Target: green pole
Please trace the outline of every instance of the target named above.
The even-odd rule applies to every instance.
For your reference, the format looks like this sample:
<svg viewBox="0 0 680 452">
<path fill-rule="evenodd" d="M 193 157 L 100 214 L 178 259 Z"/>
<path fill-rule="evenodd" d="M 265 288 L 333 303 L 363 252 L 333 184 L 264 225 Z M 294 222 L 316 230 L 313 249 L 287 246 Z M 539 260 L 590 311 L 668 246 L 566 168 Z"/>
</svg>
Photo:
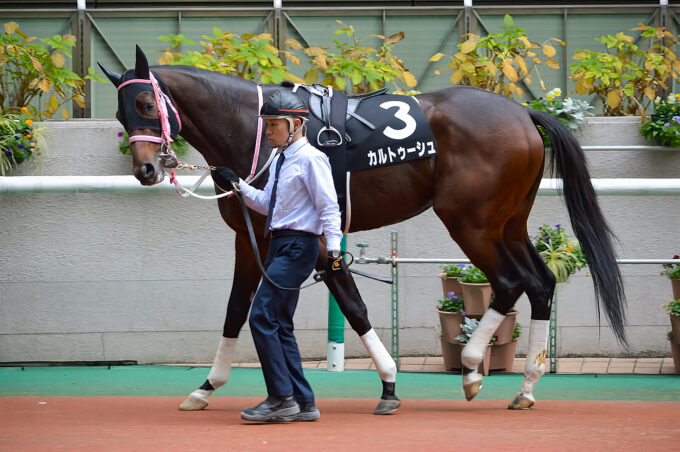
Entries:
<svg viewBox="0 0 680 452">
<path fill-rule="evenodd" d="M 345 319 L 333 295 L 329 291 L 328 326 L 328 338 L 327 369 L 330 371 L 340 371 L 344 370 L 344 329 Z M 341 244 L 341 250 L 346 251 L 346 235 L 344 235 Z"/>
</svg>

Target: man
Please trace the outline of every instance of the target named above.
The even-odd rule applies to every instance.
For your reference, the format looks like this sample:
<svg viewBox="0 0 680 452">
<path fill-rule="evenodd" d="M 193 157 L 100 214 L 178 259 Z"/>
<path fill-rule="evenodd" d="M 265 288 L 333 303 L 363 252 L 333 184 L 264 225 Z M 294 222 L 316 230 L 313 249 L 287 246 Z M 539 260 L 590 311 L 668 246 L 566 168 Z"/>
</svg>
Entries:
<svg viewBox="0 0 680 452">
<path fill-rule="evenodd" d="M 320 414 L 314 402 L 314 394 L 302 371 L 300 355 L 293 331 L 293 317 L 299 296 L 299 290 L 288 290 L 284 288 L 299 288 L 314 268 L 319 253 L 318 236 L 324 233 L 330 258 L 340 260 L 341 220 L 328 157 L 310 144 L 305 136 L 305 124 L 309 114 L 308 108 L 296 93 L 280 89 L 270 96 L 259 112 L 266 122 L 266 135 L 271 146 L 278 147 L 278 156 L 270 167 L 269 180 L 262 191 L 251 187 L 227 168 L 217 168 L 212 175 L 217 185 L 229 189 L 237 183 L 248 206 L 260 213 L 268 215 L 264 236 L 271 234 L 270 248 L 265 261 L 266 272 L 276 286 L 264 278 L 252 302 L 249 323 L 264 375 L 268 396 L 266 400 L 253 408 L 244 409 L 240 415 L 244 420 L 286 422 L 295 420 L 312 421 L 319 419 Z"/>
</svg>

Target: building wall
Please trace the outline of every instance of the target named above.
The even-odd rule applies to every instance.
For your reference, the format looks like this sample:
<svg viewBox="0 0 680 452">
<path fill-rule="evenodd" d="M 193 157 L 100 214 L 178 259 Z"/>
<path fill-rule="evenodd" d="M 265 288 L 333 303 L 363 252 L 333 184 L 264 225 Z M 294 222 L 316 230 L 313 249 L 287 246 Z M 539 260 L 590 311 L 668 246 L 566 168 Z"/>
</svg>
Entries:
<svg viewBox="0 0 680 452">
<path fill-rule="evenodd" d="M 0 199 L 0 361 L 68 361 L 135 360 L 141 363 L 176 362 L 211 362 L 220 336 L 234 269 L 233 232 L 222 223 L 214 201 L 203 201 L 165 194 L 79 194 L 3 195 Z M 671 298 L 671 286 L 658 265 L 622 265 L 628 304 L 630 350 L 622 349 L 614 340 L 604 318 L 599 327 L 591 281 L 585 268 L 558 290 L 558 351 L 560 355 L 663 356 L 670 354 L 665 335 L 670 328 L 668 317 L 660 306 Z M 105 175 L 130 174 L 130 159 L 117 151 L 119 125 L 116 121 L 72 120 L 45 123 L 49 145 L 42 158 L 42 165 L 22 164 L 14 175 Z M 669 258 L 680 252 L 680 197 L 674 196 L 619 197 L 600 197 L 603 210 L 619 240 L 617 251 L 621 258 Z M 437 337 L 439 323 L 434 308 L 442 293 L 437 275 L 442 265 L 405 263 L 399 267 L 400 343 L 401 355 L 437 355 L 441 353 Z M 399 232 L 399 257 L 448 258 L 464 257 L 431 210 L 398 225 L 348 235 L 348 250 L 358 255 L 357 243 L 368 243 L 367 257 L 390 256 L 390 233 Z M 586 152 L 593 177 L 615 178 L 676 177 L 680 162 L 679 151 L 608 151 Z M 328 296 L 324 285 L 303 290 L 296 316 L 296 333 L 303 358 L 325 357 Z M 390 339 L 390 286 L 359 277 L 356 281 L 367 305 L 371 321 L 389 349 Z M 637 134 L 636 118 L 628 118 L 614 131 L 603 126 L 607 119 L 593 119 L 582 131 L 582 144 L 615 145 L 646 144 Z M 542 223 L 570 225 L 560 197 L 539 196 L 528 224 L 532 234 Z M 236 360 L 257 360 L 247 325 L 240 336 Z M 346 328 L 346 356 L 365 356 L 365 351 L 355 333 Z M 528 333 L 530 307 L 524 295 L 518 302 L 519 322 Z M 387 276 L 391 270 L 387 265 L 363 265 L 359 269 Z M 522 336 L 517 353 L 525 353 L 528 334 Z M 202 157 L 194 152 L 186 160 L 190 163 L 203 163 Z"/>
</svg>

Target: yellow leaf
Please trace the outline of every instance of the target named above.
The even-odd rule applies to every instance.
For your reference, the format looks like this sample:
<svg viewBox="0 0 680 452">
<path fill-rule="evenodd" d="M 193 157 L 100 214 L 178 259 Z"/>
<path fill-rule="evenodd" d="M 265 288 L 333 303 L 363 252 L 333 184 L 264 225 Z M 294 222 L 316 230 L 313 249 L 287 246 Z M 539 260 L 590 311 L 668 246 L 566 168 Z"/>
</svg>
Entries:
<svg viewBox="0 0 680 452">
<path fill-rule="evenodd" d="M 532 51 L 527 51 L 526 55 L 529 57 L 535 57 L 536 55 L 536 53 Z"/>
<path fill-rule="evenodd" d="M 65 62 L 65 58 L 63 54 L 58 52 L 52 54 L 51 57 L 52 62 L 56 68 L 61 68 L 64 66 Z"/>
<path fill-rule="evenodd" d="M 460 69 L 461 69 L 466 72 L 470 73 L 474 73 L 475 71 L 475 67 L 473 63 L 469 62 L 466 62 L 461 65 L 460 64 Z"/>
<path fill-rule="evenodd" d="M 306 54 L 310 56 L 314 57 L 325 54 L 325 48 L 316 46 L 309 46 L 305 51 Z"/>
<path fill-rule="evenodd" d="M 645 88 L 644 93 L 646 97 L 652 101 L 655 99 L 655 94 L 656 96 L 655 90 L 653 87 L 649 86 Z"/>
<path fill-rule="evenodd" d="M 32 56 L 29 58 L 31 58 L 32 64 L 35 69 L 40 72 L 41 70 L 42 72 L 42 65 L 40 61 L 36 58 Z"/>
<path fill-rule="evenodd" d="M 158 60 L 160 64 L 165 65 L 166 65 L 170 64 L 173 60 L 173 56 L 171 52 L 164 52 L 162 56 Z"/>
<path fill-rule="evenodd" d="M 607 95 L 607 103 L 611 109 L 615 109 L 619 106 L 620 102 L 620 97 L 618 91 L 609 91 Z"/>
<path fill-rule="evenodd" d="M 488 61 L 486 62 L 485 62 L 484 66 L 487 70 L 491 76 L 495 78 L 498 72 L 498 69 L 492 61 Z"/>
<path fill-rule="evenodd" d="M 317 71 L 311 68 L 309 68 L 305 73 L 304 79 L 307 84 L 312 84 L 316 83 L 318 76 L 318 75 Z"/>
<path fill-rule="evenodd" d="M 0 53 L 0 67 L 4 65 L 8 60 L 9 62 L 9 57 L 4 53 Z"/>
<path fill-rule="evenodd" d="M 71 98 L 77 103 L 78 107 L 85 108 L 84 97 L 85 96 L 79 95 L 75 95 Z"/>
<path fill-rule="evenodd" d="M 467 40 L 460 45 L 460 52 L 466 54 L 471 52 L 475 50 L 477 43 L 476 41 L 468 40 Z"/>
<path fill-rule="evenodd" d="M 432 56 L 429 60 L 431 62 L 436 62 L 440 60 L 445 54 L 440 52 Z"/>
<path fill-rule="evenodd" d="M 549 44 L 545 44 L 542 48 L 543 53 L 546 57 L 551 58 L 556 54 L 556 50 L 553 46 Z"/>
<path fill-rule="evenodd" d="M 51 96 L 49 102 L 50 107 L 52 112 L 56 112 L 59 106 L 59 102 L 58 100 L 55 96 Z"/>
<path fill-rule="evenodd" d="M 532 81 L 532 77 L 529 75 L 527 75 L 524 79 L 524 83 L 527 85 L 531 85 Z"/>
<path fill-rule="evenodd" d="M 622 33 L 617 33 L 617 37 L 630 43 L 632 43 L 634 42 L 634 38 L 630 36 L 626 35 Z"/>
<path fill-rule="evenodd" d="M 14 22 L 8 22 L 4 24 L 4 28 L 5 32 L 9 35 L 13 34 L 19 27 L 18 23 Z"/>
<path fill-rule="evenodd" d="M 543 80 L 541 78 L 540 83 L 540 85 L 542 90 L 545 91 L 547 90 L 546 86 Z"/>
<path fill-rule="evenodd" d="M 298 50 L 302 49 L 302 45 L 296 40 L 291 38 L 287 38 L 289 39 L 286 39 L 286 44 L 288 47 L 289 48 L 294 50 Z"/>
<path fill-rule="evenodd" d="M 390 36 L 386 39 L 387 44 L 393 44 L 398 42 L 402 40 L 405 36 L 404 32 L 399 32 L 394 34 Z"/>
<path fill-rule="evenodd" d="M 515 86 L 515 92 L 519 98 L 523 97 L 524 95 L 524 90 L 517 86 Z"/>
<path fill-rule="evenodd" d="M 545 63 L 546 65 L 552 69 L 554 69 L 556 70 L 560 68 L 560 66 L 558 62 L 552 59 L 547 59 Z"/>
<path fill-rule="evenodd" d="M 527 67 L 525 61 L 521 56 L 517 55 L 514 60 L 516 65 L 518 66 L 521 72 L 525 74 L 528 73 Z"/>
<path fill-rule="evenodd" d="M 587 55 L 586 53 L 582 51 L 578 51 L 573 55 L 573 59 L 578 60 L 585 58 Z"/>
<path fill-rule="evenodd" d="M 39 83 L 38 82 L 38 86 L 43 92 L 47 92 L 46 93 L 50 91 L 51 84 L 50 80 L 46 79 L 41 79 Z"/>
<path fill-rule="evenodd" d="M 459 69 L 452 74 L 449 81 L 451 85 L 455 85 L 463 79 L 464 73 L 463 71 Z"/>
<path fill-rule="evenodd" d="M 405 81 L 408 87 L 414 87 L 417 85 L 417 81 L 415 77 L 409 72 L 405 72 L 403 75 Z"/>
<path fill-rule="evenodd" d="M 587 83 L 585 79 L 580 79 L 575 85 L 575 92 L 579 94 L 580 95 L 584 95 L 588 92 Z"/>
<path fill-rule="evenodd" d="M 559 43 L 564 46 L 567 44 L 563 41 L 557 38 L 549 38 L 552 40 Z"/>
<path fill-rule="evenodd" d="M 317 65 L 324 72 L 328 70 L 327 60 L 326 56 L 322 54 L 323 55 L 318 55 L 315 60 L 315 61 Z"/>
<path fill-rule="evenodd" d="M 522 36 L 517 39 L 519 40 L 524 44 L 527 49 L 533 49 L 538 47 L 538 45 L 528 40 L 525 36 Z"/>
<path fill-rule="evenodd" d="M 300 59 L 293 55 L 289 55 L 289 58 L 292 63 L 298 66 L 302 65 L 301 64 Z"/>
<path fill-rule="evenodd" d="M 516 70 L 515 69 L 512 65 L 512 64 L 508 62 L 504 62 L 502 70 L 503 74 L 513 83 L 518 81 L 519 77 Z"/>
<path fill-rule="evenodd" d="M 62 111 L 61 112 L 64 119 L 70 119 L 70 115 L 66 109 L 62 109 Z"/>
</svg>

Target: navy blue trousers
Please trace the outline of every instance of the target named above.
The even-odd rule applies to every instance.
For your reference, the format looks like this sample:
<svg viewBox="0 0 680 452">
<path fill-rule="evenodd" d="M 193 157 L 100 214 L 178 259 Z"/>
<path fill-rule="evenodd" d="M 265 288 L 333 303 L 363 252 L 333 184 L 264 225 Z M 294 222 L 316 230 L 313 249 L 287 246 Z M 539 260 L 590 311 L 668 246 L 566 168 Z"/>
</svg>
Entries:
<svg viewBox="0 0 680 452">
<path fill-rule="evenodd" d="M 299 351 L 294 334 L 293 317 L 299 297 L 299 291 L 281 290 L 272 285 L 264 278 L 253 300 L 249 321 L 250 328 L 260 361 L 269 396 L 282 397 L 292 394 L 297 402 L 314 402 L 314 394 L 303 373 Z M 313 236 L 273 237 L 265 263 L 267 275 L 277 284 L 283 287 L 300 287 L 313 270 L 318 254 L 318 238 Z"/>
</svg>

